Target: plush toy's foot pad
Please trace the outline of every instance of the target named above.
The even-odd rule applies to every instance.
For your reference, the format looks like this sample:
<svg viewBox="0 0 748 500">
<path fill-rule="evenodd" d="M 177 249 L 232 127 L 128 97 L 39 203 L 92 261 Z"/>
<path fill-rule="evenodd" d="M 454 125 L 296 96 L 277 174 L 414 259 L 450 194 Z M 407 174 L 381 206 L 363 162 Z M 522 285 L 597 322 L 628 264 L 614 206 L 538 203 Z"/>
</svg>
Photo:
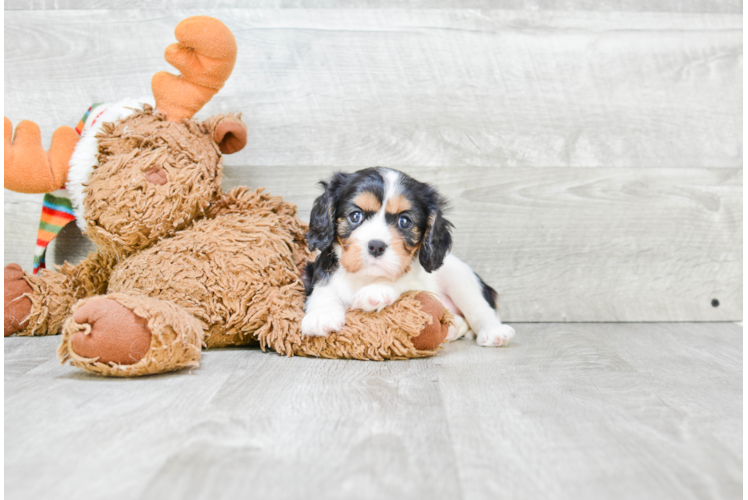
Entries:
<svg viewBox="0 0 748 500">
<path fill-rule="evenodd" d="M 439 299 L 432 295 L 427 293 L 420 293 L 414 298 L 421 303 L 422 310 L 431 315 L 433 319 L 431 323 L 426 325 L 418 336 L 411 338 L 412 342 L 415 348 L 419 350 L 426 351 L 435 350 L 447 337 L 450 324 L 447 322 L 442 322 L 445 312 L 444 306 Z"/>
<path fill-rule="evenodd" d="M 203 324 L 185 310 L 171 302 L 145 296 L 122 293 L 113 293 L 81 300 L 73 306 L 72 315 L 63 324 L 63 339 L 58 351 L 59 358 L 87 371 L 103 375 L 127 377 L 161 373 L 199 365 L 203 335 Z"/>
<path fill-rule="evenodd" d="M 83 329 L 72 335 L 71 346 L 76 353 L 86 358 L 97 358 L 100 363 L 112 363 L 124 365 L 130 365 L 141 360 L 149 349 L 151 342 L 151 332 L 147 325 L 147 320 L 136 315 L 129 309 L 114 300 L 101 297 L 86 303 L 75 312 L 74 319 Z"/>
<path fill-rule="evenodd" d="M 8 336 L 23 330 L 28 324 L 28 319 L 32 306 L 31 300 L 24 295 L 32 292 L 32 288 L 25 280 L 22 268 L 17 264 L 10 264 L 4 267 L 4 336 Z"/>
</svg>

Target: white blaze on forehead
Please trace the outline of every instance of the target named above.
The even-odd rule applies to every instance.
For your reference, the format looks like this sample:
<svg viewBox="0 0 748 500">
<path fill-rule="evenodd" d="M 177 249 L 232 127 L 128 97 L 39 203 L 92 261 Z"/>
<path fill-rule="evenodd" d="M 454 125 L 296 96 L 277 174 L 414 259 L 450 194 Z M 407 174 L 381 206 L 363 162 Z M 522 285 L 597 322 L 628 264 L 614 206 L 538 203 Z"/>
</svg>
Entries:
<svg viewBox="0 0 748 500">
<path fill-rule="evenodd" d="M 401 176 L 399 172 L 392 170 L 384 168 L 379 169 L 384 181 L 384 194 L 379 211 L 374 216 L 370 217 L 363 222 L 360 227 L 353 231 L 352 236 L 361 243 L 361 248 L 366 252 L 368 242 L 374 240 L 378 240 L 390 245 L 392 238 L 392 234 L 386 219 L 385 212 L 388 200 L 399 194 L 401 186 L 400 181 Z"/>
<path fill-rule="evenodd" d="M 383 175 L 385 185 L 384 188 L 384 198 L 382 204 L 382 212 L 385 208 L 388 200 L 393 198 L 400 193 L 401 187 L 401 176 L 399 172 L 384 168 Z"/>
</svg>

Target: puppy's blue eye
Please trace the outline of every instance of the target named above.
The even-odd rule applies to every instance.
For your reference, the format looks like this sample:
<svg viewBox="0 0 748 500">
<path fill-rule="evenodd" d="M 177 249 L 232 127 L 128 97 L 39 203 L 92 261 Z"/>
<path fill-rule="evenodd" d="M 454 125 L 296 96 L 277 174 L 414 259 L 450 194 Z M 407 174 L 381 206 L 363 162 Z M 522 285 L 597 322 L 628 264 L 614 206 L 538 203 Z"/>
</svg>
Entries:
<svg viewBox="0 0 748 500">
<path fill-rule="evenodd" d="M 398 221 L 398 224 L 400 228 L 406 229 L 410 227 L 412 223 L 412 221 L 406 216 L 401 216 Z"/>
<path fill-rule="evenodd" d="M 349 215 L 349 219 L 352 223 L 357 224 L 361 222 L 362 218 L 362 212 L 358 211 L 354 211 Z"/>
</svg>

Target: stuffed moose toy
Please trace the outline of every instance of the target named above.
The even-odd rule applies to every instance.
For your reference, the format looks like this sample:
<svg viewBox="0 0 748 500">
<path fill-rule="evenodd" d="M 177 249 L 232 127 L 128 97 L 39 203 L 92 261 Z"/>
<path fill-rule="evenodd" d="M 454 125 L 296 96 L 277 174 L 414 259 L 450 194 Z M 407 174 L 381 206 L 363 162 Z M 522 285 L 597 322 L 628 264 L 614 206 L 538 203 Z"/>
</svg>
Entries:
<svg viewBox="0 0 748 500">
<path fill-rule="evenodd" d="M 409 292 L 379 314 L 348 310 L 345 329 L 326 337 L 303 337 L 300 332 L 305 297 L 301 270 L 311 257 L 305 238 L 307 226 L 296 217 L 296 206 L 260 190 L 238 187 L 224 193 L 221 188 L 222 155 L 240 151 L 247 142 L 247 131 L 240 114 L 217 115 L 200 122 L 192 118 L 223 86 L 234 66 L 238 47 L 229 29 L 217 19 L 199 16 L 183 20 L 174 31 L 178 42 L 166 48 L 165 60 L 181 71 L 181 76 L 158 72 L 152 80 L 153 99 L 129 100 L 92 107 L 82 123 L 81 135 L 66 126 L 55 131 L 49 151 L 42 150 L 39 128 L 32 122 L 20 122 L 14 135 L 10 121 L 5 118 L 5 188 L 24 193 L 51 193 L 65 186 L 78 224 L 98 248 L 83 261 L 34 274 L 25 273 L 16 263 L 5 267 L 5 335 L 63 335 L 57 356 L 86 371 L 113 376 L 132 376 L 159 373 L 198 365 L 202 347 L 235 346 L 256 343 L 284 355 L 381 360 L 433 356 L 446 335 L 451 316 L 431 294 Z"/>
</svg>

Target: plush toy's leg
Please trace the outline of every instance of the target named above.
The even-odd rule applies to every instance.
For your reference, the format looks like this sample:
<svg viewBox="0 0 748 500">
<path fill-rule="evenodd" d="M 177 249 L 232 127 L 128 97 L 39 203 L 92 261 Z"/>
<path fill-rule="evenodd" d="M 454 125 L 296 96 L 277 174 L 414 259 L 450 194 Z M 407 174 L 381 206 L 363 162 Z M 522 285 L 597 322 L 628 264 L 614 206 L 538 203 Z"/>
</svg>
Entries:
<svg viewBox="0 0 748 500">
<path fill-rule="evenodd" d="M 97 253 L 93 253 L 78 265 L 74 266 L 67 263 L 60 267 L 58 272 L 47 269 L 36 275 L 26 273 L 16 264 L 11 264 L 5 267 L 4 294 L 5 298 L 4 323 L 4 336 L 16 333 L 20 335 L 55 335 L 59 333 L 63 322 L 70 314 L 72 305 L 80 299 L 98 294 L 105 293 L 107 286 L 109 273 L 115 262 L 114 256 Z"/>
<path fill-rule="evenodd" d="M 51 271 L 45 271 L 41 274 L 36 276 L 24 273 L 18 264 L 9 264 L 4 271 L 5 278 L 4 287 L 5 302 L 4 317 L 4 332 L 5 336 L 17 333 L 21 335 L 53 335 L 58 334 L 63 321 L 69 314 L 71 305 L 79 298 L 74 296 L 75 292 L 67 287 L 67 276 Z"/>
<path fill-rule="evenodd" d="M 4 268 L 4 335 L 8 336 L 24 329 L 27 327 L 32 305 L 31 301 L 26 294 L 32 293 L 32 289 L 24 279 L 24 274 L 21 267 L 17 264 L 10 264 Z"/>
<path fill-rule="evenodd" d="M 176 304 L 150 297 L 120 293 L 114 293 L 104 296 L 92 297 L 79 302 L 72 308 L 72 315 L 64 322 L 62 342 L 58 350 L 58 356 L 63 363 L 69 360 L 74 365 L 87 371 L 103 375 L 127 377 L 167 372 L 198 365 L 201 353 L 203 334 L 203 324 Z"/>
</svg>

